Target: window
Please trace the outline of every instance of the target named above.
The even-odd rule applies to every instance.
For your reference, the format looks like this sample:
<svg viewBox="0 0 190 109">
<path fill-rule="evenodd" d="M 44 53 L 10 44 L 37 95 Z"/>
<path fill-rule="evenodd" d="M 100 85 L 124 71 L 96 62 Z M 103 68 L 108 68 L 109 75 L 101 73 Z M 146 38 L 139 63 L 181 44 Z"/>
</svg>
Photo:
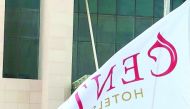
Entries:
<svg viewBox="0 0 190 109">
<path fill-rule="evenodd" d="M 129 15 L 134 16 L 135 14 L 135 0 L 117 0 L 117 14 L 120 15 Z"/>
<path fill-rule="evenodd" d="M 118 16 L 117 19 L 117 30 L 116 39 L 116 43 L 124 43 L 126 44 L 134 38 L 134 29 L 135 19 L 134 17 L 126 16 Z"/>
<path fill-rule="evenodd" d="M 137 17 L 136 20 L 136 27 L 135 25 L 136 29 L 135 27 L 136 33 L 135 31 L 136 35 L 134 36 L 137 36 L 143 32 L 145 30 L 152 25 L 153 21 L 152 18 L 146 17 Z"/>
<path fill-rule="evenodd" d="M 116 14 L 116 0 L 98 0 L 98 13 L 101 14 Z M 91 2 L 90 0 L 89 2 Z"/>
<path fill-rule="evenodd" d="M 139 16 L 153 16 L 153 0 L 136 0 L 136 15 Z"/>
<path fill-rule="evenodd" d="M 5 27 L 4 36 L 4 52 L 3 73 L 3 77 L 6 78 L 14 78 L 33 79 L 37 79 L 38 77 L 38 59 L 39 39 L 39 32 L 40 12 L 40 1 L 38 0 L 6 0 L 5 5 Z"/>
<path fill-rule="evenodd" d="M 115 42 L 116 26 L 116 17 L 112 15 L 99 15 L 98 18 L 98 26 L 97 31 L 98 29 L 97 36 L 97 42 L 106 43 L 113 43 Z M 88 37 L 90 37 L 89 35 Z"/>
<path fill-rule="evenodd" d="M 88 19 L 86 14 L 79 14 L 79 22 L 78 23 L 79 29 L 77 30 L 81 32 L 78 32 L 78 35 L 81 37 L 78 37 L 78 40 L 81 41 L 90 41 L 91 40 L 89 36 L 90 36 L 89 28 Z M 92 24 L 93 28 L 94 36 L 96 36 L 96 32 L 97 20 L 97 14 L 92 14 L 91 16 Z"/>
</svg>

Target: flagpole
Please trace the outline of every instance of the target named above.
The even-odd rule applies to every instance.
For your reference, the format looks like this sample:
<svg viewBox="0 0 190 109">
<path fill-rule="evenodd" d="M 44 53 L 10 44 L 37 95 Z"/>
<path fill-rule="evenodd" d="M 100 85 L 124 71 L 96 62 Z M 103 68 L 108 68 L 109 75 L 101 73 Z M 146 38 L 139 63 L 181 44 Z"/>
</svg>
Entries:
<svg viewBox="0 0 190 109">
<path fill-rule="evenodd" d="M 168 13 L 169 15 L 170 9 L 170 0 L 164 0 L 164 15 L 165 17 Z"/>
<path fill-rule="evenodd" d="M 91 40 L 93 52 L 93 55 L 94 57 L 96 70 L 100 69 L 99 68 L 97 57 L 96 48 L 94 40 L 94 38 L 92 26 L 91 18 L 89 9 L 88 0 L 85 0 L 86 8 L 88 20 L 90 32 Z"/>
</svg>

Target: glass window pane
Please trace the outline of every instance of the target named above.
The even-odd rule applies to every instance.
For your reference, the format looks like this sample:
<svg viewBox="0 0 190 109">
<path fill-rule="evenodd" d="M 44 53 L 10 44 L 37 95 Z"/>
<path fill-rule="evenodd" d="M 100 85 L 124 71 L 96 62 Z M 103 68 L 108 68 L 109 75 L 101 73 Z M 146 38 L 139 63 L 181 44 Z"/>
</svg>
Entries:
<svg viewBox="0 0 190 109">
<path fill-rule="evenodd" d="M 21 9 L 20 13 L 19 24 L 19 36 L 35 37 L 38 38 L 39 36 L 38 37 L 39 31 L 39 19 L 40 21 L 39 16 L 39 11 L 28 9 Z"/>
<path fill-rule="evenodd" d="M 26 9 L 20 9 L 22 10 L 17 10 L 13 11 L 9 10 L 10 11 L 6 11 L 6 13 L 5 18 L 6 16 L 5 23 L 5 36 L 18 37 L 24 36 L 31 37 L 36 37 L 37 39 L 39 32 L 39 13 L 38 11 L 34 11 L 29 9 L 30 10 Z"/>
<path fill-rule="evenodd" d="M 117 14 L 120 15 L 135 15 L 135 0 L 117 0 Z"/>
<path fill-rule="evenodd" d="M 90 13 L 97 13 L 97 0 L 88 0 L 89 5 L 89 9 Z M 86 7 L 85 0 L 79 0 L 79 12 L 86 13 Z"/>
<path fill-rule="evenodd" d="M 78 35 L 78 37 L 79 41 L 91 41 L 90 37 L 90 33 L 88 19 L 86 14 L 79 14 L 79 25 L 78 32 L 79 30 Z M 97 15 L 96 14 L 92 14 L 91 16 L 92 24 L 93 29 L 94 37 L 96 37 L 96 33 L 97 23 Z"/>
<path fill-rule="evenodd" d="M 74 12 L 77 13 L 79 9 L 79 0 L 74 0 Z"/>
<path fill-rule="evenodd" d="M 98 13 L 101 14 L 116 14 L 116 0 L 98 0 Z"/>
<path fill-rule="evenodd" d="M 22 8 L 36 9 L 40 10 L 39 9 L 40 5 L 40 0 L 18 0 L 19 2 L 19 7 Z M 12 1 L 13 0 L 11 0 L 11 1 Z"/>
<path fill-rule="evenodd" d="M 113 43 L 115 42 L 116 28 L 116 17 L 111 15 L 99 15 L 98 18 L 98 29 L 97 42 L 109 43 Z"/>
<path fill-rule="evenodd" d="M 139 16 L 153 16 L 153 0 L 136 0 L 136 15 Z"/>
<path fill-rule="evenodd" d="M 126 44 L 133 39 L 134 35 L 134 17 L 120 16 L 118 16 L 117 19 L 117 32 L 116 39 L 116 43 L 124 43 Z"/>
<path fill-rule="evenodd" d="M 97 54 L 99 65 L 100 68 L 105 62 L 107 62 L 110 57 L 113 56 L 114 52 L 115 54 L 115 44 L 112 44 L 100 43 L 95 44 L 97 45 Z"/>
<path fill-rule="evenodd" d="M 19 0 L 5 0 L 5 7 L 8 9 L 18 8 L 19 4 Z"/>
<path fill-rule="evenodd" d="M 5 9 L 5 25 L 4 36 L 4 48 L 3 77 L 8 78 L 16 78 L 33 79 L 37 79 L 38 77 L 38 55 L 39 39 L 40 11 L 39 9 L 40 5 L 40 1 L 38 0 L 6 0 Z"/>
<path fill-rule="evenodd" d="M 72 56 L 72 81 L 75 82 L 73 81 L 77 80 L 77 41 L 73 41 L 73 47 L 72 51 L 73 49 Z"/>
<path fill-rule="evenodd" d="M 137 36 L 143 32 L 152 25 L 153 21 L 152 22 L 152 18 L 141 17 L 137 17 L 139 18 L 136 18 L 136 36 Z"/>
<path fill-rule="evenodd" d="M 88 19 L 86 14 L 79 14 L 79 22 L 78 26 L 79 24 L 78 28 L 79 26 L 78 31 L 78 40 L 81 41 L 90 41 L 90 35 L 89 28 Z"/>
<path fill-rule="evenodd" d="M 19 27 L 18 29 L 19 25 L 20 11 L 21 10 L 15 9 L 14 11 L 10 10 L 6 10 L 5 13 L 5 27 L 4 25 L 5 29 L 4 31 L 5 37 L 12 36 L 14 37 L 18 35 L 19 31 Z"/>
<path fill-rule="evenodd" d="M 37 65 L 38 62 L 38 58 L 36 54 L 38 54 L 38 40 L 33 40 L 22 38 L 5 38 L 4 53 L 4 58 L 3 73 L 4 77 L 9 78 L 16 78 L 33 79 L 37 79 L 38 75 L 37 71 L 38 67 Z"/>
<path fill-rule="evenodd" d="M 35 9 L 39 9 L 40 5 L 40 0 L 5 0 L 5 1 L 6 8 L 12 8 L 10 9 L 19 8 L 26 8 Z"/>
<path fill-rule="evenodd" d="M 164 0 L 154 0 L 154 17 L 163 17 L 164 9 Z"/>
<path fill-rule="evenodd" d="M 73 28 L 73 40 L 76 41 L 77 41 L 78 33 L 78 22 L 79 24 L 78 19 L 78 13 L 76 13 L 74 14 L 74 18 L 73 23 L 74 21 Z"/>
<path fill-rule="evenodd" d="M 90 42 L 79 42 L 78 45 L 78 56 L 77 60 L 78 58 L 77 69 L 78 69 L 77 72 L 77 78 L 75 79 L 78 79 L 83 76 L 87 74 L 91 74 L 95 72 L 95 65 L 94 60 L 92 47 Z"/>
<path fill-rule="evenodd" d="M 6 37 L 4 39 L 5 44 L 4 42 L 4 53 L 3 57 L 4 55 L 3 68 L 3 77 L 9 78 L 13 78 L 18 77 L 19 65 L 18 66 L 19 58 L 15 58 L 15 56 L 19 56 L 18 44 L 19 43 L 18 38 L 14 38 Z"/>
</svg>

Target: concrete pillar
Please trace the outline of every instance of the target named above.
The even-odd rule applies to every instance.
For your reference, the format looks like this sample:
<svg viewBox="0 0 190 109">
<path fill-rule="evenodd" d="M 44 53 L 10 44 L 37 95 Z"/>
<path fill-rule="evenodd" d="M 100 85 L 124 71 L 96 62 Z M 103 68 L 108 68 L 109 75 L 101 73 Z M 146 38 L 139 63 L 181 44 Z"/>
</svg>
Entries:
<svg viewBox="0 0 190 109">
<path fill-rule="evenodd" d="M 39 53 L 40 51 L 39 62 L 39 69 L 40 77 L 42 80 L 42 109 L 55 109 L 62 103 L 67 99 L 70 94 L 71 88 L 71 81 L 72 51 L 73 29 L 73 12 L 74 0 L 41 0 L 41 20 L 40 41 L 40 48 Z"/>
</svg>

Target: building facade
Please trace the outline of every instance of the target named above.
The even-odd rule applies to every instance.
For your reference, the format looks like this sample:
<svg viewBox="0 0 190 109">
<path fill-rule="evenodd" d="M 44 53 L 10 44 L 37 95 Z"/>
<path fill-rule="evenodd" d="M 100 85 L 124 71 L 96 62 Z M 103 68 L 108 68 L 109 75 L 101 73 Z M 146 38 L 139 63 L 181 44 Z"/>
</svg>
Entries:
<svg viewBox="0 0 190 109">
<path fill-rule="evenodd" d="M 73 12 L 74 0 L 1 0 L 0 5 L 0 73 L 0 108 L 3 109 L 55 109 L 65 100 L 69 97 L 71 90 L 71 73 L 72 57 L 73 23 Z"/>
<path fill-rule="evenodd" d="M 0 5 L 0 76 L 0 108 L 5 109 L 55 109 L 69 97 L 71 93 L 71 86 L 72 82 L 76 81 L 83 76 L 92 74 L 95 70 L 95 66 L 94 62 L 87 17 L 85 5 L 85 0 L 1 0 Z M 96 47 L 99 65 L 103 65 L 112 55 L 142 32 L 161 18 L 163 17 L 164 4 L 164 0 L 88 0 L 91 14 Z M 179 6 L 185 0 L 171 0 L 171 10 L 172 10 Z"/>
<path fill-rule="evenodd" d="M 164 9 L 164 0 L 89 0 L 89 5 L 92 21 L 92 28 L 93 28 L 98 60 L 100 68 L 113 54 L 114 54 L 125 45 L 145 30 L 153 24 L 163 17 Z M 85 75 L 89 75 L 95 72 L 95 65 L 91 43 L 90 35 L 86 10 L 85 4 L 85 0 L 74 0 L 74 13 L 73 48 L 73 53 L 72 76 L 72 80 L 73 82 L 77 80 L 81 77 Z M 186 0 L 170 0 L 170 10 L 174 9 L 184 2 Z"/>
</svg>

